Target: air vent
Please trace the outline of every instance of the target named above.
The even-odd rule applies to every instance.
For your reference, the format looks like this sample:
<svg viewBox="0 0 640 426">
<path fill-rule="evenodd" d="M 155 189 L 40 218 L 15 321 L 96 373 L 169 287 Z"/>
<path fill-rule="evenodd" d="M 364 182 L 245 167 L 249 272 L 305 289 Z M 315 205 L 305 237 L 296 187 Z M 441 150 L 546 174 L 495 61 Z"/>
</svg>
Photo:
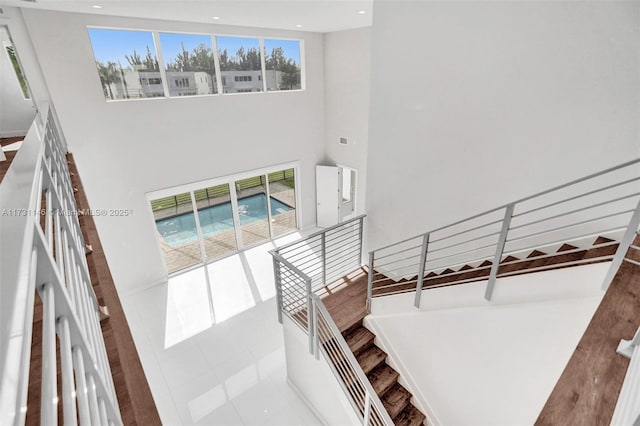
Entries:
<svg viewBox="0 0 640 426">
<path fill-rule="evenodd" d="M 347 145 L 348 143 L 348 142 L 347 138 L 343 137 L 340 137 L 339 143 L 342 144 Z"/>
</svg>

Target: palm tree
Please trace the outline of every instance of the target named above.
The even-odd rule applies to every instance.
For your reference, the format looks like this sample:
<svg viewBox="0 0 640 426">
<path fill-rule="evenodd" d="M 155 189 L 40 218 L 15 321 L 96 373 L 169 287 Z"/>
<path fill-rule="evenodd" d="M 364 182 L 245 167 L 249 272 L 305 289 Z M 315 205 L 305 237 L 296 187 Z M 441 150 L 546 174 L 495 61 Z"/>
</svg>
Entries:
<svg viewBox="0 0 640 426">
<path fill-rule="evenodd" d="M 111 85 L 122 81 L 118 67 L 115 62 L 108 61 L 106 65 L 99 61 L 97 61 L 97 66 L 101 82 L 106 96 L 108 92 L 110 99 L 115 99 L 112 90 Z"/>
</svg>

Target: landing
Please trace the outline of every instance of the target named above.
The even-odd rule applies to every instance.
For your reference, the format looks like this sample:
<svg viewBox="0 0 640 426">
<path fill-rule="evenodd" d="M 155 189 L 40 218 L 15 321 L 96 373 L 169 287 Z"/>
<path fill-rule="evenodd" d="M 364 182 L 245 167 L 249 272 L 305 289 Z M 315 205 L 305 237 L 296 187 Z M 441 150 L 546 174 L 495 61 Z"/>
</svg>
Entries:
<svg viewBox="0 0 640 426">
<path fill-rule="evenodd" d="M 330 314 L 341 332 L 361 323 L 362 319 L 367 315 L 366 304 L 366 298 L 368 274 L 368 268 L 362 267 L 326 287 L 318 292 Z"/>
</svg>

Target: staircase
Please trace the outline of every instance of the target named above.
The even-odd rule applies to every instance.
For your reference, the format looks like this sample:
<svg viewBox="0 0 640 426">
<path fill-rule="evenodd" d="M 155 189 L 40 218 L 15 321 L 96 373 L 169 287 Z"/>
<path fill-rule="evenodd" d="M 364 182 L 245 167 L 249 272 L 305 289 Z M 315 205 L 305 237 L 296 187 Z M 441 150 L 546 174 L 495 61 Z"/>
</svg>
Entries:
<svg viewBox="0 0 640 426">
<path fill-rule="evenodd" d="M 381 399 L 384 406 L 395 425 L 408 426 L 417 426 L 423 424 L 426 418 L 411 402 L 412 394 L 398 382 L 399 373 L 387 364 L 387 354 L 374 344 L 375 335 L 363 326 L 361 322 L 342 333 L 347 343 L 368 378 L 376 393 Z"/>
<path fill-rule="evenodd" d="M 611 265 L 602 287 L 607 290 L 630 247 L 635 250 L 638 244 L 632 244 L 640 223 L 640 158 L 628 162 L 413 237 L 370 251 L 368 268 L 361 267 L 363 218 L 335 226 L 272 251 L 280 321 L 285 314 L 299 325 L 309 336 L 309 351 L 318 358 L 320 346 L 363 424 L 384 424 L 413 425 L 426 424 L 427 419 L 412 402 L 413 396 L 402 384 L 398 373 L 389 364 L 386 353 L 375 344 L 375 336 L 363 326 L 363 319 L 371 310 L 373 298 L 415 291 L 414 307 L 420 308 L 421 297 L 426 290 L 465 283 L 483 282 L 486 301 L 491 302 L 497 278 L 610 261 Z M 338 245 L 330 247 L 327 241 L 339 241 Z M 629 262 L 640 265 L 635 259 L 624 259 Z"/>
</svg>

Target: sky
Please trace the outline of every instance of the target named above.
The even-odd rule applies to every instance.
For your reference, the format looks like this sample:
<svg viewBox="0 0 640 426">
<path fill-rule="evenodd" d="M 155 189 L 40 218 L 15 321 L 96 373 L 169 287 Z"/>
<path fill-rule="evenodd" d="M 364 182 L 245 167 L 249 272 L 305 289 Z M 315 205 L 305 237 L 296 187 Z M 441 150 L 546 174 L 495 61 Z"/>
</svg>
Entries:
<svg viewBox="0 0 640 426">
<path fill-rule="evenodd" d="M 152 53 L 156 57 L 156 49 L 152 34 L 144 31 L 117 30 L 89 28 L 88 30 L 96 60 L 105 63 L 109 61 L 118 62 L 124 67 L 130 65 L 124 56 L 132 53 L 134 49 L 144 58 L 148 45 Z M 203 35 L 168 33 L 160 33 L 160 42 L 165 60 L 173 62 L 176 55 L 182 51 L 181 42 L 187 50 L 191 51 L 202 43 L 211 49 L 212 43 L 210 35 Z M 259 42 L 257 38 L 216 36 L 217 47 L 221 51 L 226 49 L 231 57 L 242 46 L 247 50 L 251 48 L 259 48 Z M 282 47 L 287 58 L 293 59 L 296 64 L 300 64 L 300 55 L 299 40 L 287 40 L 265 39 L 265 48 L 267 55 L 276 47 Z"/>
</svg>

